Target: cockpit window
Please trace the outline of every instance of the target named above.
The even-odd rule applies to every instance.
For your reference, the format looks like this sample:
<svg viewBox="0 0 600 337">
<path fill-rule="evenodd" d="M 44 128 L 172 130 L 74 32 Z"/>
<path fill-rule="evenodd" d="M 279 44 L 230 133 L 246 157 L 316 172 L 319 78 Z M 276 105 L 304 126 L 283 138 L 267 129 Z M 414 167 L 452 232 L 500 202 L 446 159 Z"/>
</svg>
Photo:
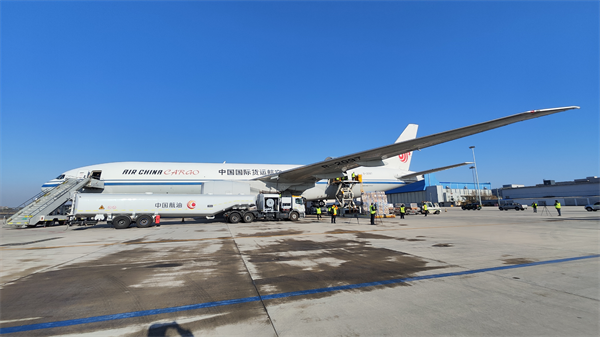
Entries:
<svg viewBox="0 0 600 337">
<path fill-rule="evenodd" d="M 63 174 L 60 175 L 56 178 L 54 179 L 61 180 L 59 179 L 64 179 L 65 175 Z"/>
</svg>

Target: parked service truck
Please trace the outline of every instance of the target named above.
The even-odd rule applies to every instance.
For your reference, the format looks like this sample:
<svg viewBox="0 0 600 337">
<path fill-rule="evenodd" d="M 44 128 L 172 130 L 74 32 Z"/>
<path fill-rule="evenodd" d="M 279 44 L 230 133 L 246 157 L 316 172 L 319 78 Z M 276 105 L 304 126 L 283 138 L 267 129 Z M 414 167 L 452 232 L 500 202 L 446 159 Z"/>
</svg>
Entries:
<svg viewBox="0 0 600 337">
<path fill-rule="evenodd" d="M 302 197 L 292 196 L 282 196 L 278 194 L 235 195 L 147 194 L 111 194 L 75 193 L 69 218 L 69 225 L 90 225 L 105 220 L 112 223 L 117 230 L 127 228 L 133 223 L 142 228 L 151 226 L 159 222 L 161 217 L 181 218 L 186 217 L 204 217 L 211 218 L 218 215 L 224 215 L 229 222 L 234 223 L 241 221 L 248 223 L 256 219 L 289 219 L 295 221 L 306 214 Z"/>
</svg>

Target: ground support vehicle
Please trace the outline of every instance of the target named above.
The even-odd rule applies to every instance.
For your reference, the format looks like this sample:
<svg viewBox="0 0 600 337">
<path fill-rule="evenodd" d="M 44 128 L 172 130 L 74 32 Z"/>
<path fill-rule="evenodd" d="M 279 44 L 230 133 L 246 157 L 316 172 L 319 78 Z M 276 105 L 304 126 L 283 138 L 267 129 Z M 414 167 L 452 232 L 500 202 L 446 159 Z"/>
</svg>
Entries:
<svg viewBox="0 0 600 337">
<path fill-rule="evenodd" d="M 588 211 L 596 211 L 600 210 L 600 202 L 597 202 L 592 205 L 586 205 L 585 208 Z"/>
<path fill-rule="evenodd" d="M 469 203 L 461 206 L 461 209 L 464 210 L 481 210 L 481 205 L 478 203 Z"/>
<path fill-rule="evenodd" d="M 422 208 L 420 207 L 418 203 L 404 203 L 405 207 L 405 215 L 412 215 L 423 214 L 422 212 Z M 400 215 L 400 211 L 401 203 L 398 203 L 394 205 L 394 207 L 393 211 L 394 215 Z M 429 213 L 432 213 L 431 209 Z"/>
<path fill-rule="evenodd" d="M 298 196 L 284 196 L 270 193 L 272 194 L 259 194 L 256 198 L 256 203 L 252 204 L 243 204 L 235 205 L 229 210 L 222 214 L 230 223 L 237 223 L 241 221 L 249 223 L 256 219 L 261 220 L 273 220 L 288 219 L 296 222 L 300 217 L 305 217 L 305 210 L 303 198 Z"/>
<path fill-rule="evenodd" d="M 441 212 L 441 208 L 440 208 L 438 203 L 426 202 L 427 207 L 429 214 L 440 214 Z M 423 207 L 423 205 L 421 205 L 420 212 L 422 214 L 424 214 Z"/>
<path fill-rule="evenodd" d="M 218 215 L 225 215 L 227 220 L 234 223 L 239 221 L 250 222 L 256 219 L 267 219 L 271 218 L 296 220 L 305 213 L 302 197 L 282 197 L 278 194 L 240 195 L 210 195 L 202 194 L 198 195 L 186 194 L 109 194 L 75 193 L 73 197 L 72 207 L 68 222 L 69 225 L 93 225 L 105 220 L 112 224 L 117 229 L 127 228 L 133 223 L 142 228 L 149 227 L 159 222 L 161 217 L 166 218 L 205 217 L 211 219 Z"/>
<path fill-rule="evenodd" d="M 508 203 L 504 203 L 504 204 L 499 206 L 499 210 L 509 210 L 513 209 L 517 211 L 527 209 L 527 205 L 523 205 L 519 203 L 513 202 L 509 202 Z"/>
<path fill-rule="evenodd" d="M 79 179 L 71 178 L 65 180 L 60 184 L 52 189 L 46 190 L 31 198 L 18 207 L 20 210 L 9 218 L 6 224 L 7 226 L 19 228 L 32 227 L 39 225 L 47 226 L 55 224 L 64 224 L 68 221 L 68 216 L 71 205 L 69 203 L 71 198 L 71 194 L 83 189 L 90 191 L 101 191 L 104 187 L 104 183 L 92 177 L 87 177 Z"/>
</svg>

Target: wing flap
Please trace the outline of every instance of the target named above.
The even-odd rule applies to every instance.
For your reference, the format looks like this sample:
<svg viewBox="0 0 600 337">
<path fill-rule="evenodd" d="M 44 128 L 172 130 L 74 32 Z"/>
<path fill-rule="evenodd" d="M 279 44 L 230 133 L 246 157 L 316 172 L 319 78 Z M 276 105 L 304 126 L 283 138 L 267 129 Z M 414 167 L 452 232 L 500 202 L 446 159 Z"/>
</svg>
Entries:
<svg viewBox="0 0 600 337">
<path fill-rule="evenodd" d="M 464 163 L 460 163 L 452 165 L 441 167 L 423 171 L 411 173 L 411 174 L 399 176 L 397 178 L 401 180 L 410 180 L 423 175 L 441 171 L 457 167 L 466 165 L 473 164 L 473 162 L 462 162 Z"/>
</svg>

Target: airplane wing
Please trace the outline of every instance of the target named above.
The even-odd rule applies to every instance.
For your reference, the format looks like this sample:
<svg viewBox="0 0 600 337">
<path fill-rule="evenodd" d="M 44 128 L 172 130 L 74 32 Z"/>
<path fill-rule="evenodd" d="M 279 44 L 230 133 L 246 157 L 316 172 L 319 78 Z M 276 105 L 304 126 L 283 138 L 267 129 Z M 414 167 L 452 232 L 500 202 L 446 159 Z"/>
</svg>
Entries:
<svg viewBox="0 0 600 337">
<path fill-rule="evenodd" d="M 384 166 L 383 160 L 395 156 L 412 151 L 418 150 L 439 144 L 515 123 L 573 109 L 579 109 L 578 105 L 549 109 L 533 110 L 493 120 L 456 129 L 388 145 L 340 157 L 334 158 L 284 171 L 278 173 L 257 178 L 265 182 L 276 183 L 285 189 L 297 185 L 305 185 L 312 184 L 316 181 L 323 179 L 339 177 L 346 171 L 361 166 Z"/>
<path fill-rule="evenodd" d="M 473 162 L 462 162 L 464 163 L 460 163 L 452 165 L 436 168 L 428 170 L 422 171 L 400 176 L 396 176 L 397 179 L 404 180 L 411 180 L 419 176 L 432 173 L 441 171 L 457 167 L 466 165 L 473 164 Z"/>
</svg>

